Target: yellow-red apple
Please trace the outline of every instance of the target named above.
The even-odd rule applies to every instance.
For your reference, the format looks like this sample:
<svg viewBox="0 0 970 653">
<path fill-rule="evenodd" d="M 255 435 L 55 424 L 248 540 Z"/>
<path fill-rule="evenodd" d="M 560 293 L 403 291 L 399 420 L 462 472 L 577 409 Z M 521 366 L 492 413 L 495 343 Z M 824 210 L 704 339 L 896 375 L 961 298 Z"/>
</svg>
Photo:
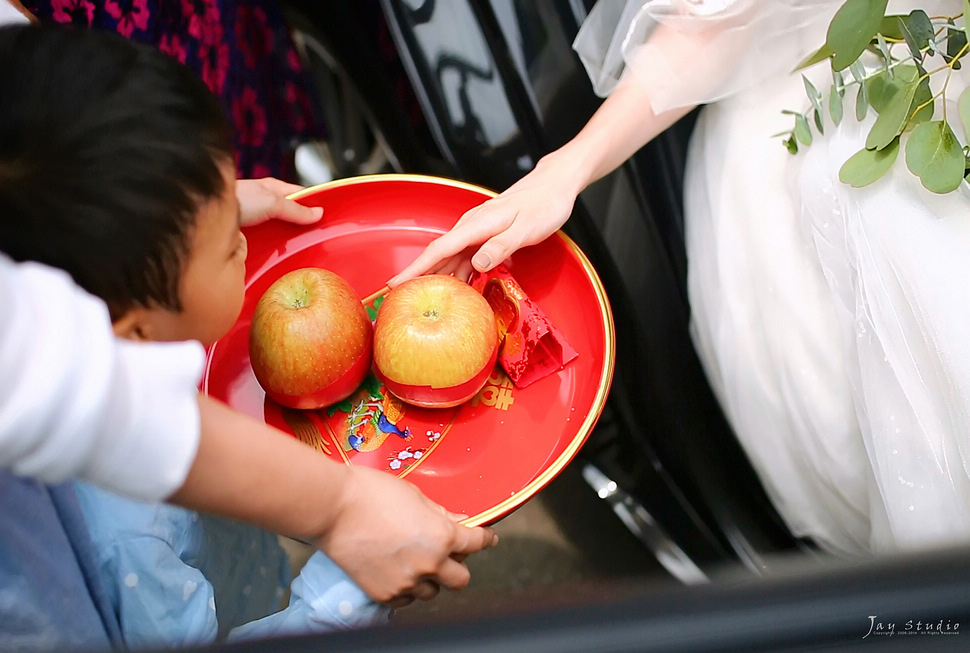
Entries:
<svg viewBox="0 0 970 653">
<path fill-rule="evenodd" d="M 301 268 L 283 275 L 266 290 L 255 307 L 250 328 L 249 348 L 252 367 L 258 381 L 269 397 L 285 406 L 301 409 L 314 409 L 333 404 L 347 397 L 357 389 L 370 369 L 372 349 L 372 324 L 354 289 L 339 275 L 321 268 Z"/>
<path fill-rule="evenodd" d="M 376 374 L 390 392 L 405 402 L 424 407 L 447 407 L 457 405 L 471 399 L 483 386 L 494 368 L 499 342 L 496 320 L 493 310 L 483 296 L 463 281 L 447 275 L 428 275 L 409 280 L 389 292 L 381 305 L 375 322 L 374 341 L 374 362 Z"/>
</svg>

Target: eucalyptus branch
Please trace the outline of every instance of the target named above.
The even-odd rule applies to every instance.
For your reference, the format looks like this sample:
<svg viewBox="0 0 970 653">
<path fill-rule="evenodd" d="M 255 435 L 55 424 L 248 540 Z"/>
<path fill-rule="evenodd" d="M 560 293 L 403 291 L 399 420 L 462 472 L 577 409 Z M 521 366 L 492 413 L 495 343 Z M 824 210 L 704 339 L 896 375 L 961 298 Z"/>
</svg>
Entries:
<svg viewBox="0 0 970 653">
<path fill-rule="evenodd" d="M 877 180 L 891 168 L 899 153 L 903 139 L 907 166 L 929 190 L 940 193 L 952 192 L 964 182 L 968 167 L 970 147 L 960 142 L 948 121 L 946 99 L 951 80 L 970 49 L 966 24 L 958 28 L 956 21 L 964 18 L 964 14 L 930 17 L 919 8 L 906 15 L 886 15 L 888 0 L 846 0 L 830 22 L 825 44 L 803 61 L 798 70 L 827 60 L 832 68 L 833 82 L 828 94 L 828 114 L 837 126 L 842 118 L 845 89 L 856 85 L 855 118 L 862 121 L 872 108 L 877 116 L 867 136 L 865 147 L 845 162 L 840 171 L 841 181 L 856 187 L 865 186 Z M 811 119 L 820 134 L 824 133 L 823 97 L 809 80 L 802 76 L 810 106 L 803 112 L 784 110 L 795 118 L 792 129 L 777 134 L 792 155 L 813 142 Z M 958 104 L 960 117 L 970 134 L 970 92 L 963 90 Z M 930 85 L 931 77 L 945 72 L 940 91 L 933 94 Z M 861 61 L 867 51 L 883 64 L 867 69 Z M 944 62 L 928 72 L 924 66 L 939 56 Z M 907 55 L 900 58 L 892 51 L 905 44 Z M 851 72 L 851 80 L 846 80 L 844 70 Z M 936 118 L 938 104 L 941 110 L 940 119 Z"/>
</svg>

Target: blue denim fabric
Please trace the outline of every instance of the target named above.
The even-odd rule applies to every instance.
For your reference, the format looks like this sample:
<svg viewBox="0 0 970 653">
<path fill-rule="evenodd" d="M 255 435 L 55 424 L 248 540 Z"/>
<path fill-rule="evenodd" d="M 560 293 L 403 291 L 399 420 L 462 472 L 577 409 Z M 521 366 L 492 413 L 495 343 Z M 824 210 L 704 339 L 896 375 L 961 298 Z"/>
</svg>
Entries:
<svg viewBox="0 0 970 653">
<path fill-rule="evenodd" d="M 71 485 L 49 486 L 0 470 L 0 651 L 103 650 L 121 646 L 120 628 L 99 575 L 94 551 Z"/>
<path fill-rule="evenodd" d="M 248 639 L 367 626 L 387 620 L 389 611 L 370 600 L 341 570 L 321 552 L 313 555 L 293 584 L 289 607 L 279 610 L 289 573 L 289 562 L 275 535 L 237 521 L 209 516 L 166 504 L 136 502 L 80 482 L 75 489 L 95 546 L 103 580 L 119 618 L 125 643 L 133 649 L 210 643 L 228 636 L 232 639 Z"/>
</svg>

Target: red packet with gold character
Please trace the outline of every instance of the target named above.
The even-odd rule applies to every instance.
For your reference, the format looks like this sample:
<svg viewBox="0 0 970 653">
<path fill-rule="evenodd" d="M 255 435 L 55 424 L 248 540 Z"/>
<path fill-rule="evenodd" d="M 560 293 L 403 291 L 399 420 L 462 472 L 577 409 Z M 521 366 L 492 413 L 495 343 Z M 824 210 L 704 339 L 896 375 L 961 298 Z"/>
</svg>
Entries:
<svg viewBox="0 0 970 653">
<path fill-rule="evenodd" d="M 524 387 L 559 370 L 578 355 L 538 306 L 529 298 L 506 268 L 501 265 L 486 273 L 475 273 L 470 283 L 477 290 L 482 293 L 494 311 L 498 322 L 501 345 L 497 360 L 517 387 Z"/>
</svg>

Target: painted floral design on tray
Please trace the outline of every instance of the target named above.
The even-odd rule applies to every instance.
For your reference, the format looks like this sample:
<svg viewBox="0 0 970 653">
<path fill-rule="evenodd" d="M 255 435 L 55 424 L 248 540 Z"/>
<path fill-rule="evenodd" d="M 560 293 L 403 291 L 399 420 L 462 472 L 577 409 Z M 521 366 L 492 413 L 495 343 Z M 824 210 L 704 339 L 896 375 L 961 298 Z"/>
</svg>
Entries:
<svg viewBox="0 0 970 653">
<path fill-rule="evenodd" d="M 372 375 L 368 375 L 358 391 L 343 401 L 316 412 L 323 423 L 328 439 L 337 444 L 339 456 L 348 464 L 365 464 L 402 476 L 413 470 L 438 444 L 454 422 L 459 408 L 430 410 L 409 406 L 394 396 Z M 439 427 L 427 428 L 435 419 Z"/>
</svg>

